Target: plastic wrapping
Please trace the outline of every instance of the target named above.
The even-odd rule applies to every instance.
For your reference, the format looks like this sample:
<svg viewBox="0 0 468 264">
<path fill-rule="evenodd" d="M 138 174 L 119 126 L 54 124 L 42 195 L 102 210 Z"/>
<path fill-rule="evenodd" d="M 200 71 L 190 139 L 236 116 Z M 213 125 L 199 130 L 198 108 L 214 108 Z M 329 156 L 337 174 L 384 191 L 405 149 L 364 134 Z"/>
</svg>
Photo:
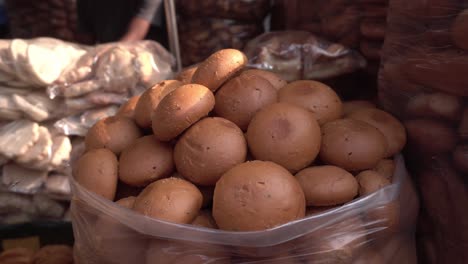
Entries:
<svg viewBox="0 0 468 264">
<path fill-rule="evenodd" d="M 73 136 L 71 135 L 80 136 L 85 136 L 89 128 L 91 128 L 97 121 L 106 117 L 115 115 L 119 108 L 117 105 L 108 106 L 89 110 L 79 114 L 63 118 L 55 122 L 54 126 L 65 135 Z"/>
<path fill-rule="evenodd" d="M 13 201 L 13 204 L 5 204 L 4 206 L 11 206 L 15 207 L 15 197 L 23 197 L 18 195 L 22 194 L 27 195 L 37 195 L 42 194 L 47 195 L 48 198 L 56 200 L 70 200 L 70 187 L 68 177 L 71 172 L 68 170 L 72 147 L 69 137 L 59 133 L 48 124 L 40 124 L 27 120 L 21 119 L 4 124 L 0 126 L 0 173 L 0 192 L 5 192 L 6 202 Z M 3 222 L 12 223 L 35 219 L 39 215 L 28 212 L 28 209 L 20 206 L 17 211 L 9 211 L 2 213 Z M 12 199 L 11 201 L 7 196 L 11 194 Z M 55 215 L 51 218 L 61 218 Z M 17 199 L 31 199 L 26 197 Z"/>
<path fill-rule="evenodd" d="M 437 0 L 423 1 L 390 0 L 387 35 L 383 50 L 383 63 L 380 71 L 379 86 L 379 95 L 383 108 L 399 116 L 404 122 L 408 135 L 408 155 L 411 159 L 409 167 L 416 182 L 422 199 L 422 209 L 418 227 L 418 246 L 423 263 L 468 263 L 468 213 L 465 208 L 468 201 L 467 152 L 466 142 L 468 115 L 466 101 L 468 94 L 468 57 L 466 31 L 468 23 L 467 16 L 468 1 Z"/>
<path fill-rule="evenodd" d="M 358 53 L 340 44 L 332 43 L 325 40 L 305 31 L 278 31 L 263 34 L 252 40 L 247 44 L 244 50 L 249 59 L 249 67 L 272 71 L 288 81 L 307 79 L 322 80 L 353 72 L 365 67 L 366 63 L 365 59 Z"/>
<path fill-rule="evenodd" d="M 88 96 L 94 92 L 103 92 L 123 95 L 123 99 L 138 94 L 162 80 L 170 78 L 173 74 L 172 68 L 175 63 L 174 58 L 158 43 L 151 41 L 141 41 L 133 43 L 114 43 L 99 45 L 90 50 L 67 68 L 63 73 L 48 90 L 50 97 L 82 98 Z"/>
<path fill-rule="evenodd" d="M 179 18 L 179 30 L 182 60 L 183 65 L 187 66 L 200 62 L 216 51 L 225 48 L 229 48 L 242 49 L 247 42 L 263 32 L 263 25 L 260 23 L 249 23 L 226 19 L 208 18 Z"/>
<path fill-rule="evenodd" d="M 0 128 L 0 155 L 4 157 L 8 160 L 13 161 L 22 166 L 33 170 L 48 171 L 54 170 L 63 171 L 68 164 L 71 150 L 71 144 L 69 138 L 61 134 L 57 134 L 52 130 L 47 127 L 31 121 L 22 119 L 10 122 Z"/>
<path fill-rule="evenodd" d="M 68 66 L 85 54 L 88 47 L 69 43 L 55 39 L 42 37 L 28 40 L 23 39 L 3 40 L 0 41 L 0 82 L 1 89 L 0 96 L 0 120 L 15 120 L 23 118 L 29 119 L 38 122 L 42 122 L 55 119 L 63 116 L 66 112 L 64 101 L 60 99 L 51 99 L 45 92 L 45 87 L 53 83 L 62 73 Z"/>
<path fill-rule="evenodd" d="M 380 53 L 385 35 L 386 27 L 386 17 L 388 0 L 334 0 L 330 1 L 314 0 L 282 0 L 274 2 L 272 16 L 272 30 L 304 30 L 313 33 L 330 41 L 339 43 L 360 51 L 365 58 L 369 61 L 369 65 L 366 70 L 375 76 L 379 65 Z"/>
<path fill-rule="evenodd" d="M 270 9 L 270 0 L 208 0 L 200 2 L 197 2 L 189 0 L 179 0 L 176 2 L 179 13 L 187 17 L 212 17 L 226 19 L 231 19 L 239 21 L 254 21 L 258 22 L 264 20 Z"/>
<path fill-rule="evenodd" d="M 29 222 L 35 220 L 61 220 L 63 217 L 68 203 L 55 200 L 44 194 L 29 195 L 0 191 L 0 224 L 4 225 L 8 225 Z"/>
<path fill-rule="evenodd" d="M 405 170 L 402 157 L 398 157 L 394 183 L 370 195 L 333 209 L 265 231 L 247 232 L 231 232 L 165 222 L 140 215 L 102 198 L 86 190 L 73 181 L 72 185 L 73 195 L 71 211 L 74 224 L 75 244 L 75 263 L 183 263 L 190 260 L 197 263 L 402 263 L 416 263 L 416 259 L 413 238 L 413 230 L 418 210 L 418 199 Z M 381 261 L 377 262 L 366 258 L 371 255 Z"/>
<path fill-rule="evenodd" d="M 2 81 L 14 87 L 23 83 L 25 88 L 43 87 L 52 83 L 57 79 L 65 68 L 71 63 L 86 53 L 86 47 L 69 43 L 56 39 L 43 37 L 28 40 L 20 39 L 2 40 L 0 44 L 0 53 L 2 57 L 0 68 Z M 55 63 L 50 63 L 52 61 Z"/>
</svg>

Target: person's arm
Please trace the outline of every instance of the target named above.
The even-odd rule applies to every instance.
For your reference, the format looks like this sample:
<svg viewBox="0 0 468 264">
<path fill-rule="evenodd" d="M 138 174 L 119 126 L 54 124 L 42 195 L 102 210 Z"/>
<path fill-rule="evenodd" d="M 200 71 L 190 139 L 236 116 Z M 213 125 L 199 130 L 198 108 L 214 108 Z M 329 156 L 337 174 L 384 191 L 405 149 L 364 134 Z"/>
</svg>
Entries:
<svg viewBox="0 0 468 264">
<path fill-rule="evenodd" d="M 130 23 L 127 31 L 125 35 L 121 39 L 121 41 L 135 41 L 144 39 L 148 32 L 153 18 L 158 8 L 161 4 L 161 0 L 145 0 L 137 15 L 132 19 Z"/>
</svg>

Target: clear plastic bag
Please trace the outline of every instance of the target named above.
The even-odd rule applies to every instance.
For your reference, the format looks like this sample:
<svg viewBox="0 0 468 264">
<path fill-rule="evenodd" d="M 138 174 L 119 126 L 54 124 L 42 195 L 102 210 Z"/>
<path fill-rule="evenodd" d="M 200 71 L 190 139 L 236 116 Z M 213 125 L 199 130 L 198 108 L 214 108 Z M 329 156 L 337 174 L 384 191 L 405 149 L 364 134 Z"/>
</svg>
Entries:
<svg viewBox="0 0 468 264">
<path fill-rule="evenodd" d="M 226 48 L 242 49 L 249 40 L 264 32 L 262 23 L 242 22 L 229 19 L 207 18 L 185 18 L 181 17 L 179 20 L 179 31 L 182 56 L 182 62 L 185 67 L 202 61 L 216 51 Z"/>
<path fill-rule="evenodd" d="M 249 67 L 272 71 L 288 81 L 308 79 L 321 80 L 328 79 L 345 74 L 354 72 L 366 66 L 366 60 L 358 53 L 340 44 L 332 43 L 325 40 L 305 31 L 278 31 L 263 34 L 248 42 L 244 50 L 249 59 Z"/>
<path fill-rule="evenodd" d="M 69 138 L 62 134 L 58 133 L 51 127 L 24 119 L 20 119 L 8 123 L 0 127 L 0 156 L 17 164 L 25 168 L 25 173 L 14 169 L 11 174 L 4 172 L 4 177 L 9 177 L 9 182 L 17 182 L 17 177 L 21 177 L 24 174 L 37 174 L 35 173 L 27 173 L 28 169 L 33 171 L 44 172 L 46 173 L 53 170 L 58 171 L 62 171 L 67 167 L 72 146 Z"/>
<path fill-rule="evenodd" d="M 91 193 L 72 181 L 73 194 L 71 212 L 74 225 L 75 243 L 75 263 L 156 263 L 160 264 L 173 263 L 355 263 L 416 263 L 413 233 L 419 202 L 405 169 L 403 159 L 400 155 L 396 160 L 396 171 L 394 177 L 394 183 L 370 195 L 353 201 L 340 207 L 264 231 L 248 232 L 230 232 L 186 225 L 174 224 L 143 216 Z"/>
<path fill-rule="evenodd" d="M 8 192 L 0 190 L 0 224 L 5 225 L 9 225 L 30 222 L 36 220 L 62 220 L 64 216 L 66 208 L 68 207 L 68 202 L 53 199 L 45 194 L 40 194 L 30 195 Z"/>
<path fill-rule="evenodd" d="M 59 120 L 55 122 L 54 126 L 62 133 L 69 136 L 80 136 L 84 137 L 89 129 L 98 121 L 106 117 L 115 115 L 119 108 L 116 104 L 104 107 L 87 110 L 78 114 L 66 117 Z"/>
<path fill-rule="evenodd" d="M 339 43 L 351 48 L 358 50 L 368 61 L 368 66 L 366 70 L 374 76 L 377 75 L 381 49 L 382 47 L 386 29 L 386 17 L 388 4 L 388 0 L 333 0 L 329 1 L 317 0 L 281 0 L 274 1 L 271 21 L 273 30 L 305 30 L 333 42 Z"/>
<path fill-rule="evenodd" d="M 57 97 L 76 98 L 89 95 L 94 92 L 101 92 L 124 94 L 129 97 L 138 94 L 162 80 L 168 79 L 172 78 L 175 61 L 172 55 L 158 43 L 153 41 L 140 41 L 132 43 L 112 43 L 99 45 L 91 49 L 72 64 L 68 65 L 68 67 L 58 79 L 52 85 L 48 87 L 48 93 L 51 98 Z"/>
<path fill-rule="evenodd" d="M 2 59 L 0 65 L 1 81 L 14 87 L 42 88 L 53 83 L 62 73 L 68 65 L 72 63 L 84 55 L 89 47 L 66 42 L 52 38 L 40 37 L 42 38 L 2 40 L 0 42 L 0 55 Z"/>
<path fill-rule="evenodd" d="M 400 118 L 406 126 L 408 138 L 407 156 L 411 158 L 408 166 L 416 182 L 422 201 L 421 216 L 419 220 L 417 237 L 422 263 L 468 263 L 468 257 L 468 214 L 466 207 L 468 200 L 468 165 L 467 144 L 468 114 L 466 102 L 468 94 L 468 64 L 467 13 L 468 1 L 437 0 L 416 1 L 391 0 L 389 4 L 388 24 L 379 79 L 379 97 L 383 107 Z"/>
</svg>

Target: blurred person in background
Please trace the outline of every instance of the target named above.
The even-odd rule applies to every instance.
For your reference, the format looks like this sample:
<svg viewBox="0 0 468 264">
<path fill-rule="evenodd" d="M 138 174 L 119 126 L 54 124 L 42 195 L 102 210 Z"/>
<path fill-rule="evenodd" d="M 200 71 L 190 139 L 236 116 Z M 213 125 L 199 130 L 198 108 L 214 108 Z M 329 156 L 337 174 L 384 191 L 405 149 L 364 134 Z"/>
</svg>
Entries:
<svg viewBox="0 0 468 264">
<path fill-rule="evenodd" d="M 81 29 L 93 35 L 96 43 L 102 43 L 120 41 L 128 42 L 149 39 L 160 42 L 163 46 L 167 47 L 167 34 L 165 26 L 164 9 L 162 0 L 77 0 L 77 9 L 79 22 Z"/>
</svg>

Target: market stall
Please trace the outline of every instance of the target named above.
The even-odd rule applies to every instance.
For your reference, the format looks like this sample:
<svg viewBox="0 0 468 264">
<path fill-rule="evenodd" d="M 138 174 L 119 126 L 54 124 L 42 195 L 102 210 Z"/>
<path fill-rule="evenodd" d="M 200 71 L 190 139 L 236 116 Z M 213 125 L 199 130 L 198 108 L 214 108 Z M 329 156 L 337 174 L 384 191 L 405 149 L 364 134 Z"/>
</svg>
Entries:
<svg viewBox="0 0 468 264">
<path fill-rule="evenodd" d="M 0 226 L 1 242 L 0 263 L 39 263 L 54 256 L 57 263 L 298 263 L 465 263 L 465 217 L 463 209 L 468 192 L 465 179 L 465 84 L 464 57 L 465 1 L 428 1 L 408 3 L 398 0 L 314 1 L 214 0 L 204 1 L 166 0 L 164 4 L 170 51 L 151 40 L 85 45 L 64 37 L 27 36 L 0 41 Z M 34 7 L 54 14 L 51 1 Z M 50 236 L 41 231 L 56 232 L 66 231 L 64 236 Z"/>
</svg>

